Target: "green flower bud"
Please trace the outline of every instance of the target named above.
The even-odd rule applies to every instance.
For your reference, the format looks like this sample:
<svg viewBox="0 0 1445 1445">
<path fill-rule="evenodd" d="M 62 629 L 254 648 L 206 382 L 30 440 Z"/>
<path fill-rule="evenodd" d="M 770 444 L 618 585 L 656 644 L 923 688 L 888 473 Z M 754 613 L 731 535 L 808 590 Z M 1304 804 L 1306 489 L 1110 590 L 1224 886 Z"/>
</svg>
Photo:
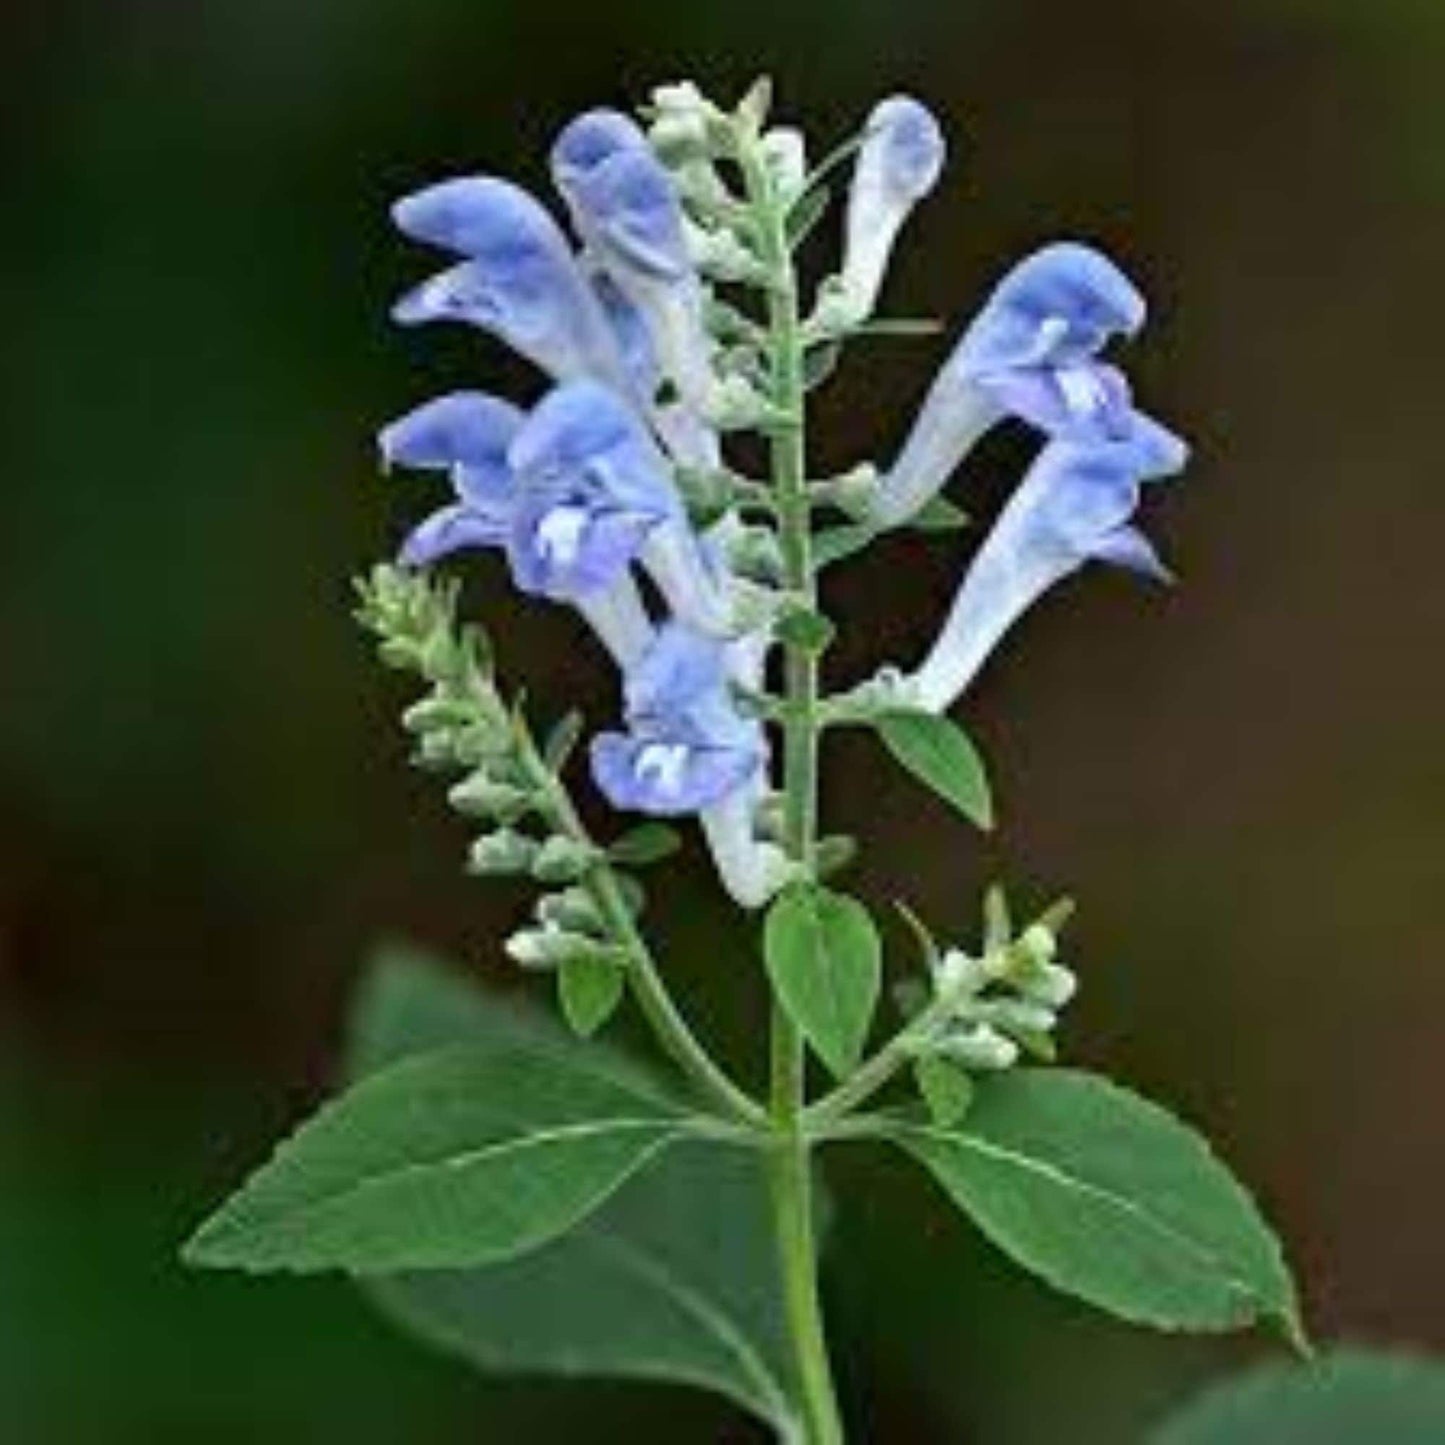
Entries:
<svg viewBox="0 0 1445 1445">
<path fill-rule="evenodd" d="M 1020 982 L 1020 990 L 1030 998 L 1053 1009 L 1059 1009 L 1069 1002 L 1077 992 L 1078 982 L 1076 975 L 1066 967 L 1053 964 L 1047 964 Z"/>
<path fill-rule="evenodd" d="M 619 957 L 616 950 L 593 939 L 550 925 L 520 930 L 509 937 L 504 946 L 505 953 L 524 968 L 553 969 L 572 962 L 597 962 L 618 963 Z"/>
<path fill-rule="evenodd" d="M 534 800 L 531 792 L 499 779 L 490 770 L 479 768 L 448 790 L 448 801 L 456 811 L 471 817 L 495 817 L 505 821 L 512 821 L 526 813 Z"/>
<path fill-rule="evenodd" d="M 1048 1034 L 1057 1025 L 1057 1017 L 1054 1011 L 1041 1004 L 1013 998 L 1004 998 L 979 1002 L 969 1011 L 972 1018 L 1012 1032 L 1021 1032 L 1031 1034 Z"/>
<path fill-rule="evenodd" d="M 535 909 L 537 917 L 543 924 L 580 934 L 596 936 L 604 932 L 604 921 L 588 893 L 582 889 L 573 887 L 555 893 L 545 894 L 538 899 Z"/>
<path fill-rule="evenodd" d="M 939 1042 L 936 1050 L 939 1054 L 960 1064 L 966 1068 L 989 1072 L 1006 1070 L 1017 1062 L 1020 1052 L 1018 1045 L 987 1024 L 979 1024 L 949 1035 Z"/>
<path fill-rule="evenodd" d="M 581 877 L 601 856 L 597 849 L 562 836 L 553 836 L 544 843 L 531 864 L 532 875 L 543 883 L 571 883 Z"/>
<path fill-rule="evenodd" d="M 473 720 L 475 709 L 468 701 L 434 693 L 408 707 L 402 715 L 402 724 L 407 731 L 416 734 L 465 727 Z"/>
<path fill-rule="evenodd" d="M 468 872 L 480 876 L 505 876 L 526 872 L 539 852 L 535 840 L 511 829 L 503 828 L 485 835 L 474 842 L 470 850 L 467 867 Z"/>
</svg>

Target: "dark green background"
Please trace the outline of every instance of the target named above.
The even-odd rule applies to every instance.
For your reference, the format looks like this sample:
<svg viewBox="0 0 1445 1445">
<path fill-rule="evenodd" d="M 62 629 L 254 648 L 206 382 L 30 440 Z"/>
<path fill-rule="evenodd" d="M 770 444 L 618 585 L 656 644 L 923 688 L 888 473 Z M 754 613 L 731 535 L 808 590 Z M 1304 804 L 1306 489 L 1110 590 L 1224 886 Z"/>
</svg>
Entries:
<svg viewBox="0 0 1445 1445">
<path fill-rule="evenodd" d="M 961 317 L 1019 249 L 1062 232 L 1105 242 L 1147 285 L 1157 320 L 1131 359 L 1146 399 L 1196 441 L 1198 462 L 1150 518 L 1185 583 L 1167 596 L 1100 572 L 1071 585 L 1022 627 L 964 709 L 992 760 L 1005 823 L 985 846 L 861 744 L 829 749 L 830 819 L 869 840 L 857 886 L 879 902 L 904 894 L 944 931 L 971 928 L 977 887 L 994 873 L 1083 902 L 1071 946 L 1086 985 L 1066 1036 L 1073 1057 L 1117 1071 L 1207 1126 L 1284 1227 L 1322 1335 L 1445 1348 L 1440 1244 L 1445 591 L 1437 568 L 1445 495 L 1439 452 L 1445 181 L 1445 11 L 1433 0 L 1177 0 L 493 5 L 449 0 L 31 0 L 0 19 L 4 459 L 0 596 L 0 1437 L 30 1445 L 182 1441 L 754 1440 L 749 1426 L 683 1391 L 479 1381 L 393 1337 L 337 1282 L 256 1283 L 178 1271 L 173 1243 L 326 1084 L 348 981 L 379 931 L 410 934 L 510 987 L 496 944 L 520 899 L 459 877 L 460 828 L 402 760 L 392 684 L 370 664 L 347 618 L 347 575 L 384 550 L 434 491 L 374 476 L 369 436 L 380 421 L 446 384 L 537 384 L 472 337 L 392 333 L 383 307 L 426 262 L 387 234 L 387 199 L 429 178 L 471 166 L 540 177 L 547 138 L 571 112 L 686 73 L 725 95 L 770 69 L 786 112 L 824 138 L 846 131 L 882 91 L 913 89 L 944 116 L 956 156 L 944 189 L 917 218 L 890 287 L 895 312 Z M 1269 1345 L 1160 1340 L 1089 1317 L 1001 1268 L 918 1178 L 863 1156 L 835 1174 L 840 1212 L 829 1276 L 843 1387 L 862 1440 L 1102 1445 L 1131 1440 L 1177 1395 Z M 843 678 L 924 644 L 960 563 L 954 545 L 901 540 L 856 563 L 833 587 Z M 754 1067 L 758 969 L 694 859 L 655 911 L 688 998 Z M 890 341 L 853 359 L 821 408 L 819 461 L 839 465 L 894 443 L 942 345 Z M 565 614 L 516 608 L 487 564 L 477 592 L 511 672 L 548 708 L 582 695 L 598 720 L 613 703 L 607 672 Z M 1009 436 L 990 444 L 956 493 L 986 515 L 1025 455 Z"/>
</svg>

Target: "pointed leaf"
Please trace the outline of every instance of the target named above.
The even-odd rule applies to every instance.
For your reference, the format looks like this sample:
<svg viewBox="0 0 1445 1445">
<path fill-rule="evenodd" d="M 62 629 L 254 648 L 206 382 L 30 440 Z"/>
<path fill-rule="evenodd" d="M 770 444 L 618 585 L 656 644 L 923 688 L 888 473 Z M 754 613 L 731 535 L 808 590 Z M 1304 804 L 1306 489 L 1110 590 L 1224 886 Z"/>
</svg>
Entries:
<svg viewBox="0 0 1445 1445">
<path fill-rule="evenodd" d="M 983 830 L 993 827 L 993 810 L 990 790 L 982 758 L 964 730 L 947 717 L 918 711 L 896 711 L 877 718 L 874 724 L 888 749 L 901 764 Z"/>
<path fill-rule="evenodd" d="M 568 1229 L 605 1200 L 625 1179 L 684 1128 L 684 1117 L 661 1099 L 554 1054 L 516 1045 L 506 1049 L 446 1048 L 403 1061 L 354 1087 L 305 1123 L 247 1183 L 200 1227 L 183 1252 L 188 1264 L 263 1270 L 379 1272 L 476 1264 L 519 1254 Z"/>
<path fill-rule="evenodd" d="M 611 843 L 607 850 L 608 856 L 615 862 L 633 866 L 644 866 L 661 860 L 675 853 L 681 846 L 681 837 L 674 828 L 659 822 L 647 822 L 630 829 Z"/>
<path fill-rule="evenodd" d="M 1445 1439 L 1445 1365 L 1423 1358 L 1348 1350 L 1305 1366 L 1267 1365 L 1217 1386 L 1149 1436 L 1150 1445 L 1432 1445 Z"/>
<path fill-rule="evenodd" d="M 937 494 L 909 518 L 908 526 L 914 530 L 929 533 L 947 532 L 967 528 L 970 519 L 967 513 L 943 496 Z"/>
<path fill-rule="evenodd" d="M 860 1057 L 877 1002 L 881 979 L 881 948 L 878 934 L 866 909 L 856 900 L 820 887 L 797 884 L 781 893 L 771 906 L 765 924 L 764 943 L 767 969 L 782 1005 L 830 1070 L 840 1077 L 850 1072 Z"/>
<path fill-rule="evenodd" d="M 952 1129 L 890 1120 L 887 1132 L 927 1167 L 950 1196 L 1005 1253 L 1058 1288 L 1133 1321 L 1167 1329 L 1222 1330 L 1269 1318 L 1299 1336 L 1296 1294 L 1277 1241 L 1250 1198 L 1198 1135 L 1163 1110 L 1102 1078 L 1071 1070 L 1023 1070 L 980 1082 L 965 1121 Z"/>
<path fill-rule="evenodd" d="M 558 985 L 560 1005 L 564 1016 L 575 1033 L 583 1037 L 589 1036 L 602 1026 L 615 1011 L 622 998 L 625 980 L 622 968 L 609 959 L 584 956 L 564 961 L 558 969 Z"/>
<path fill-rule="evenodd" d="M 366 1294 L 386 1315 L 413 1333 L 483 1369 L 667 1380 L 713 1390 L 774 1425 L 782 1438 L 794 1438 L 796 1412 L 787 1394 L 790 1367 L 771 1240 L 766 1181 L 754 1152 L 687 1140 L 666 1151 L 574 1230 L 517 1259 L 480 1268 L 392 1274 L 362 1281 Z M 638 1075 L 637 1067 L 605 1043 L 578 1044 L 549 1019 L 482 991 L 418 951 L 393 945 L 379 955 L 361 990 L 352 1028 L 351 1069 L 362 1073 L 445 1042 L 494 1048 L 518 1037 L 567 1057 L 581 1055 L 592 1065 L 626 1081 Z"/>
<path fill-rule="evenodd" d="M 974 1096 L 974 1086 L 970 1074 L 945 1059 L 925 1056 L 918 1059 L 914 1066 L 915 1080 L 934 1124 L 946 1127 L 958 1124 L 967 1113 Z"/>
<path fill-rule="evenodd" d="M 790 247 L 796 250 L 801 247 L 827 212 L 831 198 L 829 188 L 825 185 L 818 185 L 804 191 L 789 209 L 785 223 L 787 237 Z"/>
</svg>

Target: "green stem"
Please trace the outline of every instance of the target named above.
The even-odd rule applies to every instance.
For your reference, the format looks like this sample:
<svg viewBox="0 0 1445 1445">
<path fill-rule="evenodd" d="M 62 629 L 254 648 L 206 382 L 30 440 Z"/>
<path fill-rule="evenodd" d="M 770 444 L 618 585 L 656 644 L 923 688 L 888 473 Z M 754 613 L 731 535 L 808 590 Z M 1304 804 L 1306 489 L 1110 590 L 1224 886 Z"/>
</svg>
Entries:
<svg viewBox="0 0 1445 1445">
<path fill-rule="evenodd" d="M 521 752 L 546 803 L 551 823 L 560 833 L 596 853 L 598 858 L 581 880 L 626 961 L 626 973 L 632 995 L 664 1049 L 703 1096 L 725 1116 L 755 1129 L 768 1126 L 769 1115 L 728 1077 L 701 1044 L 674 1003 L 647 944 L 637 928 L 613 868 L 593 842 L 564 785 L 542 759 L 528 731 L 519 725 Z"/>
<path fill-rule="evenodd" d="M 810 1145 L 802 1126 L 806 1087 L 804 1040 L 790 1017 L 775 1004 L 772 1017 L 770 1107 L 773 1134 L 769 1176 L 786 1316 L 792 1341 L 807 1445 L 841 1445 L 843 1433 L 829 1362 L 818 1285 Z M 806 468 L 803 345 L 796 280 L 785 226 L 786 214 L 753 137 L 739 137 L 738 158 L 770 277 L 767 318 L 773 401 L 785 420 L 770 435 L 773 486 L 786 584 L 793 595 L 812 607 L 816 598 L 815 569 L 811 552 L 811 510 Z M 783 726 L 784 846 L 802 877 L 813 877 L 817 829 L 818 673 L 816 653 L 805 647 L 788 643 L 785 655 L 786 708 Z"/>
</svg>

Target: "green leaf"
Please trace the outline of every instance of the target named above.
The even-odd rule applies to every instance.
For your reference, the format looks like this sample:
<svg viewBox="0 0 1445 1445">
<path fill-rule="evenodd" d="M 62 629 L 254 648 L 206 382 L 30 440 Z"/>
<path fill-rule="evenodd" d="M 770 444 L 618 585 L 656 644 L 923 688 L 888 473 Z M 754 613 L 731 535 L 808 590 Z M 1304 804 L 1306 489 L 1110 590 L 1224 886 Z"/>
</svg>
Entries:
<svg viewBox="0 0 1445 1445">
<path fill-rule="evenodd" d="M 804 243 L 826 213 L 831 199 L 828 187 L 823 184 L 805 190 L 791 206 L 785 219 L 785 229 L 789 246 L 795 250 Z"/>
<path fill-rule="evenodd" d="M 786 645 L 798 647 L 815 656 L 824 652 L 836 636 L 836 627 L 827 617 L 816 611 L 801 606 L 786 611 L 776 624 L 775 631 L 778 638 Z"/>
<path fill-rule="evenodd" d="M 608 856 L 615 862 L 632 866 L 645 866 L 661 860 L 677 852 L 682 843 L 679 832 L 663 823 L 653 821 L 638 825 L 618 837 L 607 848 Z"/>
<path fill-rule="evenodd" d="M 580 710 L 573 709 L 567 713 L 549 730 L 541 749 L 543 759 L 553 774 L 561 774 L 581 737 L 585 727 L 585 719 Z"/>
<path fill-rule="evenodd" d="M 583 1037 L 591 1036 L 615 1011 L 622 998 L 625 982 L 623 969 L 609 958 L 577 957 L 563 962 L 558 969 L 558 994 L 563 1015 L 575 1033 Z"/>
<path fill-rule="evenodd" d="M 865 907 L 852 898 L 817 886 L 793 885 L 777 896 L 768 912 L 764 933 L 765 958 L 770 978 L 782 1004 L 822 1060 L 836 1076 L 843 1077 L 857 1064 L 867 1036 L 881 985 L 881 948 L 878 934 Z"/>
<path fill-rule="evenodd" d="M 937 494 L 909 518 L 908 525 L 915 530 L 930 533 L 954 531 L 966 528 L 970 520 L 967 513 L 943 496 Z"/>
<path fill-rule="evenodd" d="M 797 1429 L 785 1382 L 792 1378 L 776 1280 L 765 1178 L 755 1152 L 685 1140 L 668 1150 L 573 1230 L 523 1257 L 482 1268 L 394 1274 L 361 1281 L 365 1293 L 385 1314 L 418 1336 L 484 1369 L 675 1381 L 713 1390 L 772 1423 L 784 1438 Z M 493 1049 L 519 1037 L 565 1057 L 583 1055 L 592 1066 L 628 1081 L 640 1070 L 606 1043 L 578 1044 L 547 1018 L 477 989 L 424 953 L 394 945 L 379 954 L 359 993 L 351 1030 L 351 1068 L 361 1073 L 446 1042 Z"/>
<path fill-rule="evenodd" d="M 841 344 L 836 341 L 823 341 L 809 347 L 803 358 L 803 387 L 810 391 L 820 386 L 832 376 L 841 360 L 842 350 Z"/>
<path fill-rule="evenodd" d="M 828 566 L 855 554 L 868 546 L 879 535 L 879 528 L 867 523 L 843 523 L 821 530 L 812 540 L 812 554 L 815 565 L 820 568 Z"/>
<path fill-rule="evenodd" d="M 944 1059 L 925 1056 L 916 1061 L 914 1067 L 915 1080 L 934 1124 L 945 1127 L 959 1123 L 967 1113 L 974 1096 L 973 1081 L 967 1072 Z"/>
<path fill-rule="evenodd" d="M 353 1087 L 304 1124 L 247 1183 L 201 1226 L 182 1252 L 188 1264 L 252 1270 L 380 1272 L 477 1264 L 522 1253 L 565 1231 L 601 1204 L 626 1178 L 685 1129 L 686 1118 L 658 1095 L 623 1083 L 586 1063 L 522 1041 L 500 1048 L 449 1047 L 403 1060 Z"/>
<path fill-rule="evenodd" d="M 1150 1445 L 1436 1445 L 1445 1440 L 1445 1365 L 1424 1359 L 1356 1351 L 1343 1351 L 1305 1366 L 1278 1365 L 1262 1368 L 1216 1386 L 1149 1436 Z"/>
<path fill-rule="evenodd" d="M 984 831 L 993 827 L 993 806 L 985 768 L 979 753 L 963 729 L 947 717 L 919 711 L 899 711 L 883 714 L 874 723 L 888 750 L 906 768 Z"/>
<path fill-rule="evenodd" d="M 1101 1078 L 1069 1070 L 1020 1070 L 981 1082 L 963 1124 L 950 1129 L 889 1119 L 885 1131 L 926 1166 L 951 1197 L 1005 1253 L 1058 1288 L 1130 1320 L 1167 1329 L 1222 1330 L 1270 1318 L 1299 1338 L 1298 1301 L 1278 1243 L 1246 1192 L 1211 1152 L 1204 1139 L 1162 1109 Z"/>
</svg>

